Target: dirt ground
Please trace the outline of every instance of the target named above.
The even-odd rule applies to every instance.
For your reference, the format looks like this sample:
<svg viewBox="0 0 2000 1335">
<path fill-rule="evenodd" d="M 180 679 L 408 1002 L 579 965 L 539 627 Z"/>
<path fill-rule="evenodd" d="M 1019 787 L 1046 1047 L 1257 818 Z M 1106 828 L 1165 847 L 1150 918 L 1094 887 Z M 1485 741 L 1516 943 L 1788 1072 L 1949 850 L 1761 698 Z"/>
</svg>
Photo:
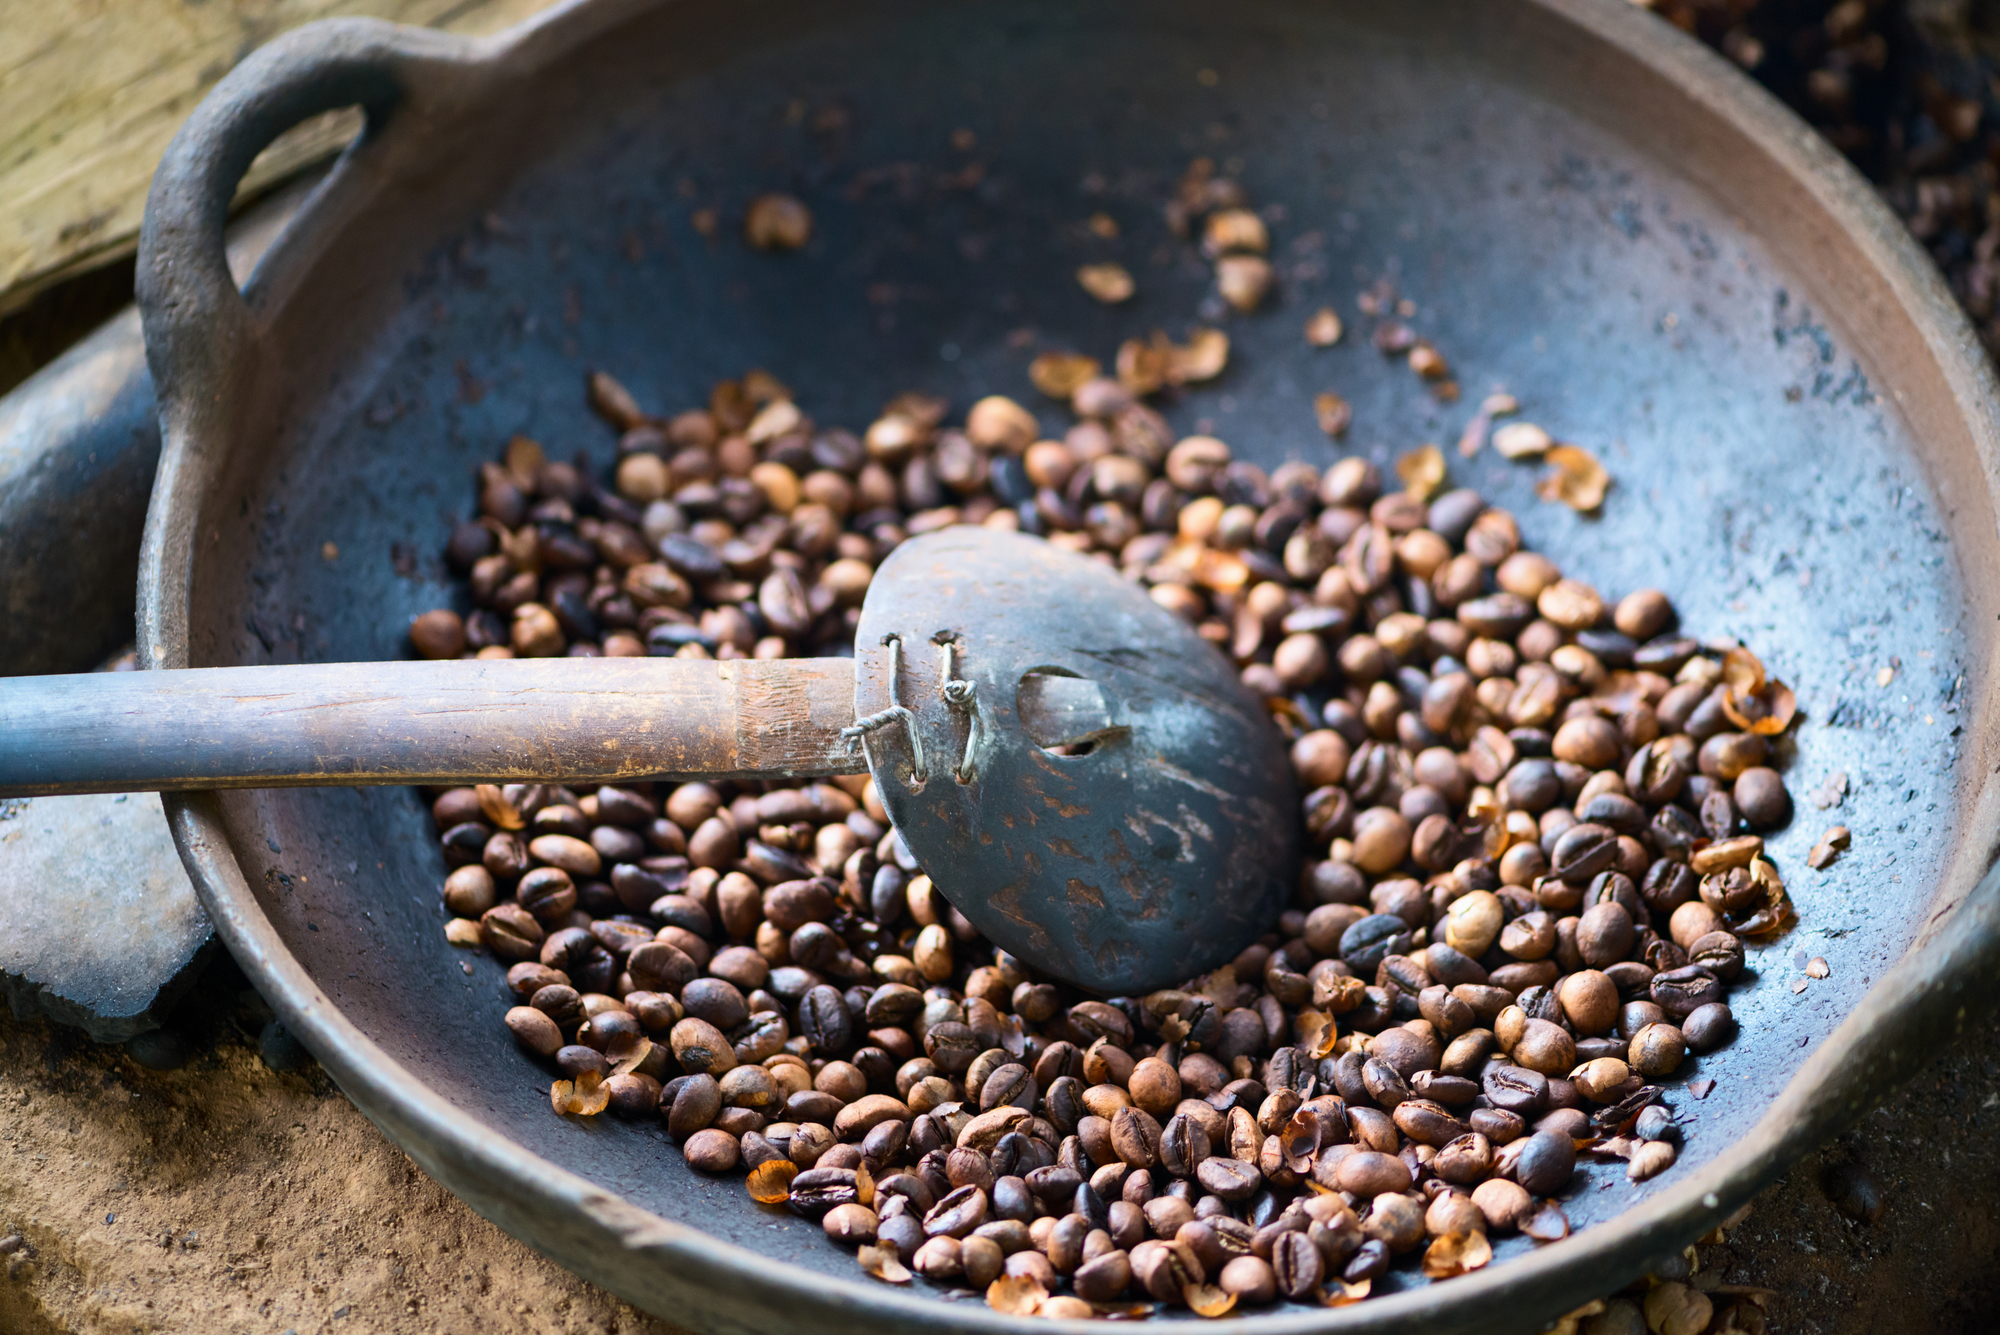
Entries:
<svg viewBox="0 0 2000 1335">
<path fill-rule="evenodd" d="M 555 1331 L 608 1335 L 671 1335 L 674 1330 L 554 1266 L 470 1212 L 386 1141 L 314 1066 L 280 1075 L 261 1061 L 256 1039 L 269 1015 L 229 961 L 219 960 L 175 1022 L 195 1054 L 180 1070 L 159 1073 L 55 1025 L 0 1018 L 0 1238 L 17 1233 L 26 1243 L 0 1265 L 0 1330 L 12 1335 L 122 1335 L 163 1330 L 293 1335 L 477 1331 L 484 1335 Z M 1878 1111 L 1766 1192 L 1725 1246 L 1702 1249 L 1703 1281 L 1771 1288 L 1771 1330 L 1782 1335 L 1844 1335 L 1907 1330 L 1960 1335 L 1992 1330 L 2000 1297 L 2000 1171 L 2000 1025 L 1986 1023 Z M 1884 1207 L 1868 1225 L 1839 1214 L 1823 1189 L 1828 1176 L 1852 1164 L 1874 1175 Z"/>
<path fill-rule="evenodd" d="M 321 1333 L 478 1331 L 485 1335 L 558 1331 L 592 1335 L 673 1335 L 670 1328 L 563 1271 L 476 1215 L 426 1176 L 351 1105 L 316 1066 L 281 1075 L 262 1064 L 255 1039 L 269 1015 L 224 959 L 177 1018 L 196 1055 L 179 1071 L 155 1072 L 55 1025 L 0 1019 L 0 1236 L 17 1233 L 28 1245 L 8 1258 L 0 1282 L 0 1330 L 12 1335 L 125 1335 L 129 1332 Z"/>
</svg>

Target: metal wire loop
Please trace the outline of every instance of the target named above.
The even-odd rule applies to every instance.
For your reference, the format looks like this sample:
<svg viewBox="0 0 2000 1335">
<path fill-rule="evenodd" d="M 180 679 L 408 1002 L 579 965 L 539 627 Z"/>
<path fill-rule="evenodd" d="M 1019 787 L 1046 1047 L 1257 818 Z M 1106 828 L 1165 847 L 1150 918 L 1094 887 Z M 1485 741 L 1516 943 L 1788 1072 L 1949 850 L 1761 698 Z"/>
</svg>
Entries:
<svg viewBox="0 0 2000 1335">
<path fill-rule="evenodd" d="M 913 792 L 921 789 L 928 779 L 928 767 L 915 715 L 900 701 L 900 679 L 902 664 L 902 644 L 899 636 L 891 636 L 884 639 L 891 651 L 889 686 L 892 704 L 887 708 L 857 720 L 854 724 L 841 730 L 841 737 L 851 747 L 859 742 L 872 770 L 876 765 L 867 741 L 870 735 L 898 721 L 902 723 L 911 750 L 912 762 L 907 782 Z"/>
<path fill-rule="evenodd" d="M 938 640 L 941 653 L 941 693 L 948 706 L 967 716 L 968 726 L 965 748 L 960 762 L 954 770 L 954 777 L 959 784 L 970 784 L 976 776 L 976 753 L 983 739 L 983 730 L 976 697 L 976 682 L 955 677 L 954 672 L 955 641 L 947 638 Z"/>
</svg>

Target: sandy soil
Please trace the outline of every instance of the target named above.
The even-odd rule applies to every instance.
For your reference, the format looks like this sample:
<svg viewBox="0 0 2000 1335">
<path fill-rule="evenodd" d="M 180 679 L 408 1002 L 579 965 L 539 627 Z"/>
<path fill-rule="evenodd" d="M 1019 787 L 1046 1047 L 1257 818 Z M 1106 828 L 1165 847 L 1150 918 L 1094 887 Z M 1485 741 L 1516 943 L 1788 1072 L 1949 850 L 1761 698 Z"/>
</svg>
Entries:
<svg viewBox="0 0 2000 1335">
<path fill-rule="evenodd" d="M 180 1071 L 157 1073 L 55 1026 L 0 1020 L 0 1235 L 19 1233 L 28 1246 L 8 1259 L 0 1285 L 0 1330 L 15 1335 L 147 1332 L 472 1332 L 495 1335 L 559 1330 L 597 1335 L 672 1335 L 670 1328 L 551 1264 L 463 1206 L 382 1137 L 316 1067 L 281 1076 L 260 1062 L 254 1039 L 268 1015 L 225 961 L 179 1018 L 197 1053 Z"/>
<path fill-rule="evenodd" d="M 0 1238 L 17 1233 L 27 1245 L 0 1261 L 0 1330 L 12 1335 L 125 1335 L 129 1332 L 229 1331 L 255 1335 L 379 1332 L 577 1332 L 592 1335 L 673 1335 L 674 1330 L 559 1269 L 481 1219 L 421 1173 L 345 1100 L 318 1068 L 278 1075 L 260 1061 L 255 1040 L 269 1014 L 224 959 L 175 1021 L 196 1054 L 181 1070 L 155 1073 L 62 1027 L 0 1018 Z M 1914 1330 L 1956 1335 L 1995 1329 L 2000 1242 L 2000 1026 L 1986 1024 L 1879 1111 L 1772 1187 L 1724 1246 L 1702 1249 L 1702 1283 L 1756 1284 L 1773 1290 L 1771 1330 L 1815 1335 Z M 1827 1174 L 1850 1162 L 1864 1166 L 1881 1183 L 1882 1217 L 1870 1226 L 1840 1214 L 1821 1188 Z"/>
</svg>

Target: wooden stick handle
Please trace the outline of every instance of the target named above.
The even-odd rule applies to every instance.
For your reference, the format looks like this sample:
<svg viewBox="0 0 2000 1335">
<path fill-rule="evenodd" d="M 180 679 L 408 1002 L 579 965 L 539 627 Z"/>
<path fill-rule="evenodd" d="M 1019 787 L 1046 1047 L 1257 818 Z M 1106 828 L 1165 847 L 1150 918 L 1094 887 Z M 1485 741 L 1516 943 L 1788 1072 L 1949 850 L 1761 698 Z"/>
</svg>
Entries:
<svg viewBox="0 0 2000 1335">
<path fill-rule="evenodd" d="M 0 798 L 65 793 L 554 780 L 603 783 L 655 778 L 769 778 L 862 773 L 865 759 L 838 735 L 854 718 L 853 662 L 844 659 L 702 660 L 637 658 L 484 660 L 236 667 L 0 679 Z"/>
</svg>

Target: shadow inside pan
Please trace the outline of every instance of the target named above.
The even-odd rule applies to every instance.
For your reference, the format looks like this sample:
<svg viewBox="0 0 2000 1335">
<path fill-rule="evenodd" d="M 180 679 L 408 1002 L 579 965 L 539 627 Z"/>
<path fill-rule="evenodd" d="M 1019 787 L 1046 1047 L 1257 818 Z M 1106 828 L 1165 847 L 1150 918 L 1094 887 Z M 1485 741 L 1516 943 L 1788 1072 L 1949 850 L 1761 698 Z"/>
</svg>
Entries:
<svg viewBox="0 0 2000 1335">
<path fill-rule="evenodd" d="M 1037 351 L 1077 348 L 1109 361 L 1120 339 L 1203 320 L 1210 267 L 1165 224 L 1162 205 L 1193 157 L 1210 156 L 1269 217 L 1279 288 L 1258 314 L 1214 318 L 1234 342 L 1228 373 L 1165 407 L 1178 430 L 1212 432 L 1261 465 L 1443 445 L 1453 477 L 1518 514 L 1527 543 L 1612 595 L 1646 584 L 1668 589 L 1693 634 L 1742 637 L 1798 692 L 1803 718 L 1785 749 L 1798 816 L 1772 843 L 1801 915 L 1796 931 L 1760 950 L 1731 998 L 1744 1031 L 1731 1047 L 1685 1066 L 1669 1101 L 1687 1121 L 1688 1144 L 1668 1183 L 1748 1135 L 1767 1102 L 1911 940 L 1955 838 L 1957 726 L 1965 647 L 1959 572 L 1915 445 L 1863 366 L 1748 222 L 1625 138 L 1554 100 L 1566 73 L 1527 18 L 1519 33 L 1449 5 L 1427 22 L 1249 0 L 1228 6 L 1082 4 L 843 9 L 837 25 L 800 10 L 675 7 L 561 64 L 537 84 L 538 114 L 482 148 L 520 175 L 499 194 L 451 196 L 452 163 L 400 224 L 421 231 L 396 309 L 346 375 L 301 382 L 283 433 L 238 470 L 196 579 L 195 662 L 339 661 L 401 656 L 407 617 L 455 597 L 439 557 L 449 523 L 472 508 L 474 470 L 517 432 L 606 466 L 615 437 L 584 405 L 585 372 L 610 370 L 656 413 L 703 404 L 713 381 L 766 367 L 817 421 L 860 429 L 896 391 L 1015 395 L 1059 434 L 1068 416 L 1032 393 L 1025 368 Z M 420 798 L 407 790 L 300 790 L 229 798 L 237 854 L 277 929 L 333 1003 L 472 1120 L 656 1213 L 813 1269 L 852 1277 L 855 1266 L 810 1224 L 755 1208 L 736 1177 L 710 1181 L 687 1170 L 659 1127 L 552 1117 L 545 1071 L 518 1053 L 499 1019 L 510 1002 L 498 963 L 445 945 L 439 857 Z M 1451 449 L 1480 398 L 1503 386 L 1551 433 L 1596 451 L 1617 480 L 1599 517 L 1536 500 L 1537 468 Z M 1464 395 L 1444 405 L 1398 360 L 1375 351 L 1356 294 L 1386 278 L 1451 364 Z M 814 211 L 812 243 L 795 255 L 754 254 L 738 236 L 744 204 L 769 189 L 793 191 Z M 1582 1168 L 1564 1206 L 1581 1229 L 1647 1194 L 1614 1164 Z M 1136 275 L 1138 296 L 1115 309 L 1094 304 L 1071 277 L 1078 264 L 1116 258 Z M 1312 396 L 1331 388 L 1354 403 L 1354 426 L 1337 448 L 1315 426 Z M 1836 820 L 1854 830 L 1853 850 L 1826 874 L 1805 869 L 1805 850 Z M 1349 325 L 1338 347 L 1308 348 L 1300 329 L 1325 304 Z M 1838 812 L 1816 811 L 1807 794 L 1837 770 L 1851 786 Z M 328 276 L 374 241 L 360 228 L 325 254 Z M 1806 956 L 1825 957 L 1832 975 L 1794 993 Z M 303 314 L 276 331 L 297 346 L 308 334 Z M 1084 226 L 1097 213 L 1116 220 L 1115 241 Z"/>
</svg>

